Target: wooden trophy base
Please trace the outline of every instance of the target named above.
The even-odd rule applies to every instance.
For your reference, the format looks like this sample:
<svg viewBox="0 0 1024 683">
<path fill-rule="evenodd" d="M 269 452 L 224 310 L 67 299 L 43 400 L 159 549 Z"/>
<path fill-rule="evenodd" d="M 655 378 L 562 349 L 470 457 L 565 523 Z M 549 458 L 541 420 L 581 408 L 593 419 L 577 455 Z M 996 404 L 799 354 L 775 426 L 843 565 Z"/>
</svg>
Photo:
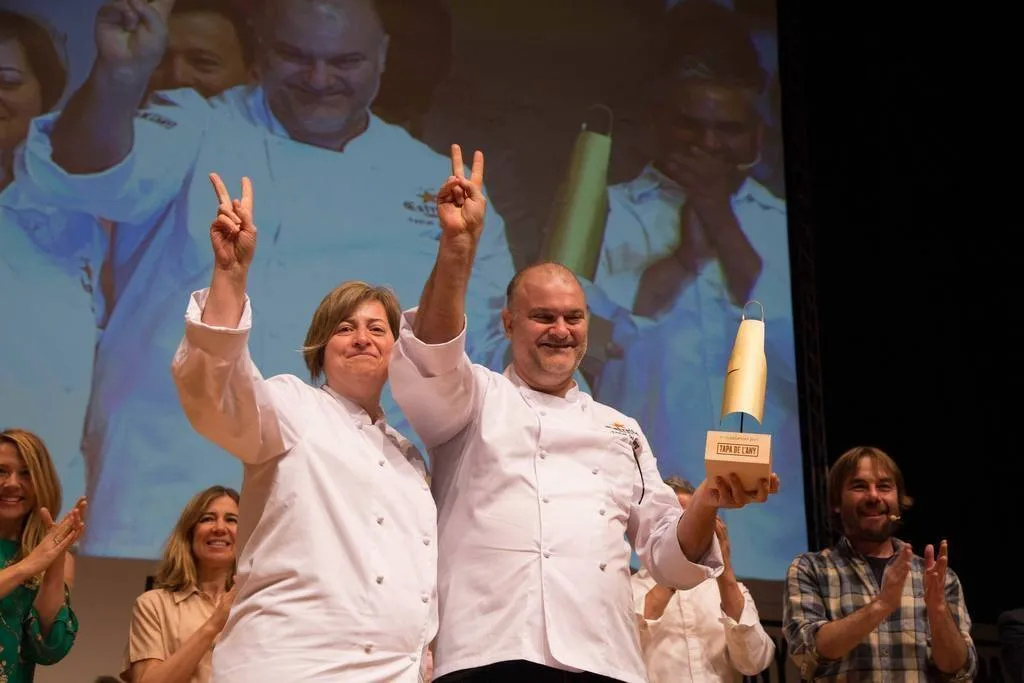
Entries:
<svg viewBox="0 0 1024 683">
<path fill-rule="evenodd" d="M 706 477 L 710 479 L 720 476 L 728 480 L 730 474 L 738 475 L 746 491 L 757 491 L 761 480 L 769 480 L 772 472 L 771 436 L 769 434 L 708 431 L 707 436 L 705 457 Z"/>
</svg>

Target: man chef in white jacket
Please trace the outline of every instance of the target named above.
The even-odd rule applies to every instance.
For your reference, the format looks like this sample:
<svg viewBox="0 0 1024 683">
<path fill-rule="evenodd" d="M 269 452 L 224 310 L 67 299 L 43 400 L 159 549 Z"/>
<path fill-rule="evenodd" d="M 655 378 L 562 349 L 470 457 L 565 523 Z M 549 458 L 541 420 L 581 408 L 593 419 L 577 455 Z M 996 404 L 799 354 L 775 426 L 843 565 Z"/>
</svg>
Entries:
<svg viewBox="0 0 1024 683">
<path fill-rule="evenodd" d="M 164 51 L 171 0 L 112 0 L 96 17 L 97 58 L 91 74 L 62 112 L 34 120 L 19 174 L 21 182 L 51 203 L 117 223 L 112 254 L 114 306 L 98 347 L 91 404 L 84 432 L 84 451 L 89 469 L 90 527 L 82 551 L 90 555 L 155 557 L 166 527 L 198 486 L 242 479 L 239 466 L 189 429 L 166 369 L 181 336 L 180 292 L 201 289 L 209 279 L 207 171 L 215 167 L 229 186 L 247 175 L 261 189 L 262 247 L 250 269 L 249 288 L 261 321 L 250 341 L 253 358 L 267 374 L 302 373 L 301 339 L 278 331 L 304 329 L 318 295 L 348 278 L 391 285 L 401 300 L 414 299 L 431 270 L 439 236 L 434 200 L 437 177 L 448 165 L 444 157 L 369 112 L 385 66 L 388 41 L 372 0 L 266 0 L 257 28 L 260 85 L 236 87 L 206 101 L 191 88 L 157 93 L 144 110 L 135 110 Z M 474 360 L 499 368 L 506 346 L 500 332 L 499 317 L 504 286 L 514 269 L 502 225 L 496 218 L 480 251 L 469 307 L 476 331 L 469 343 Z M 402 431 L 404 422 L 387 393 L 382 400 L 391 424 Z"/>
<path fill-rule="evenodd" d="M 438 509 L 438 588 L 440 624 L 435 653 L 436 682 L 569 681 L 646 682 L 633 609 L 629 564 L 631 543 L 642 563 L 660 583 L 687 590 L 722 571 L 722 559 L 714 531 L 717 509 L 765 500 L 779 488 L 777 476 L 761 482 L 758 491 L 744 491 L 737 478 L 703 482 L 685 514 L 660 475 L 654 457 L 637 422 L 583 393 L 572 378 L 586 350 L 588 316 L 583 292 L 573 273 L 559 264 L 542 264 L 522 270 L 509 284 L 502 326 L 511 343 L 513 361 L 503 374 L 472 364 L 466 353 L 466 297 L 484 222 L 483 155 L 476 152 L 470 179 L 464 178 L 461 152 L 453 146 L 453 175 L 437 194 L 444 228 L 434 269 L 424 288 L 418 308 L 404 312 L 390 370 L 393 395 L 429 450 L 432 464 L 432 487 Z"/>
</svg>

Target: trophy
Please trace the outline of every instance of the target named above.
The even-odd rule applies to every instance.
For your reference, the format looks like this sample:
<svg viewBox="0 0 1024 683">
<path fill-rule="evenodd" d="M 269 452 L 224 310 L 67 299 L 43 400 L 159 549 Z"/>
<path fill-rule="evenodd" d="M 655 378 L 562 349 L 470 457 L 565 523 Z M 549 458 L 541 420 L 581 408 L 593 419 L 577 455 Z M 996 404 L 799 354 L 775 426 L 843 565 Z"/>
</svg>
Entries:
<svg viewBox="0 0 1024 683">
<path fill-rule="evenodd" d="M 611 154 L 613 113 L 606 105 L 596 104 L 591 107 L 575 142 L 565 177 L 558 190 L 546 230 L 545 242 L 541 252 L 543 260 L 560 263 L 577 275 L 593 282 L 596 276 L 608 212 L 607 177 Z M 613 330 L 611 322 L 593 315 L 590 320 L 588 351 L 579 368 L 592 387 L 609 357 Z"/>
<path fill-rule="evenodd" d="M 607 121 L 585 121 L 576 139 L 566 175 L 553 204 L 543 252 L 545 259 L 563 264 L 575 273 L 591 281 L 595 278 L 608 213 L 607 176 L 610 161 L 612 116 L 611 110 L 604 105 L 595 105 L 590 109 L 606 111 Z"/>
<path fill-rule="evenodd" d="M 711 431 L 707 433 L 705 460 L 706 475 L 709 479 L 720 476 L 728 480 L 731 474 L 738 475 L 745 491 L 757 491 L 761 480 L 770 480 L 772 469 L 771 435 L 744 431 L 744 420 L 748 415 L 761 424 L 763 417 L 767 370 L 764 349 L 765 331 L 763 306 L 758 301 L 751 301 L 745 306 L 728 364 L 724 387 L 721 420 L 735 413 L 741 414 L 739 432 Z M 752 303 L 761 308 L 761 320 L 747 317 L 746 310 Z"/>
</svg>

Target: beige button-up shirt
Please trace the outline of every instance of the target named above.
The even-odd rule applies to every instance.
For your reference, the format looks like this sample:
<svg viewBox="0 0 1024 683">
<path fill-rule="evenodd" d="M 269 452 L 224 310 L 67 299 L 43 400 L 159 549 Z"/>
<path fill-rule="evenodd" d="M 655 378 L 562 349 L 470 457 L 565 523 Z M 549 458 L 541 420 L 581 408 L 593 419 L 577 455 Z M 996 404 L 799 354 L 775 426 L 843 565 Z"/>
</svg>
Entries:
<svg viewBox="0 0 1024 683">
<path fill-rule="evenodd" d="M 133 679 L 128 675 L 134 663 L 149 659 L 165 661 L 213 615 L 215 604 L 197 588 L 187 590 L 172 592 L 165 589 L 156 589 L 145 592 L 137 598 L 133 609 L 128 642 L 124 655 L 121 678 L 130 683 Z M 211 650 L 202 659 L 190 678 L 188 683 L 208 683 L 211 678 Z"/>
</svg>

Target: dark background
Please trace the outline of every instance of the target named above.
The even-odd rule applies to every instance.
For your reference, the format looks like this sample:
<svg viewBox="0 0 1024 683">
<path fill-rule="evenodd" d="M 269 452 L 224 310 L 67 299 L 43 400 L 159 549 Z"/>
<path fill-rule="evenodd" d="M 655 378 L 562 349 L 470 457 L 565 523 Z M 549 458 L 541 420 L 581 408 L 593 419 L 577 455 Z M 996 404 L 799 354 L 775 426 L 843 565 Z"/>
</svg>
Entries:
<svg viewBox="0 0 1024 683">
<path fill-rule="evenodd" d="M 965 13 L 936 16 L 922 8 L 915 16 L 897 16 L 900 5 L 779 0 L 780 56 L 785 113 L 801 106 L 804 113 L 784 122 L 791 219 L 809 223 L 813 239 L 828 463 L 854 445 L 875 445 L 887 451 L 900 466 L 915 504 L 900 533 L 920 555 L 926 544 L 949 539 L 951 568 L 959 574 L 974 623 L 994 623 L 999 611 L 1024 605 L 1020 568 L 1022 443 L 1019 404 L 1021 355 L 1015 297 L 1021 292 L 1019 267 L 1013 265 L 1020 246 L 1012 186 L 997 165 L 967 158 L 976 151 L 999 153 L 1006 130 L 987 105 L 989 65 L 957 38 L 968 34 Z M 804 189 L 793 186 L 798 177 L 807 179 Z"/>
</svg>

